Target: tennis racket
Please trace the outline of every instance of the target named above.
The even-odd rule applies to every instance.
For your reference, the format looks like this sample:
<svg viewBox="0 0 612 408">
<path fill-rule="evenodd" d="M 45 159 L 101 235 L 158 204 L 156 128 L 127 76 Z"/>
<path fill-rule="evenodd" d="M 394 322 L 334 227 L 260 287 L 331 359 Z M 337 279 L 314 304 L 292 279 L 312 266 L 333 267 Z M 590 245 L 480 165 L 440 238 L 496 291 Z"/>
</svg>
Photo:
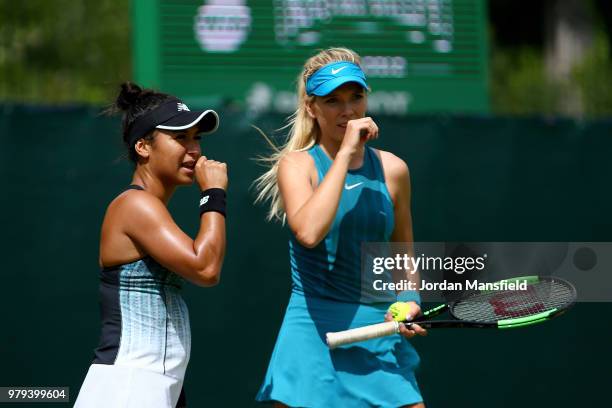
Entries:
<svg viewBox="0 0 612 408">
<path fill-rule="evenodd" d="M 410 322 L 403 322 L 409 327 L 411 323 L 417 323 L 424 328 L 483 328 L 506 329 L 527 326 L 543 322 L 560 315 L 569 309 L 575 303 L 577 295 L 574 286 L 565 280 L 555 277 L 547 277 L 530 276 L 503 280 L 497 283 L 526 282 L 526 290 L 510 290 L 478 291 L 472 292 L 455 301 L 432 308 Z M 326 338 L 328 346 L 332 349 L 338 346 L 399 333 L 400 322 L 391 321 L 333 333 L 327 333 Z M 448 310 L 453 320 L 430 320 Z"/>
</svg>

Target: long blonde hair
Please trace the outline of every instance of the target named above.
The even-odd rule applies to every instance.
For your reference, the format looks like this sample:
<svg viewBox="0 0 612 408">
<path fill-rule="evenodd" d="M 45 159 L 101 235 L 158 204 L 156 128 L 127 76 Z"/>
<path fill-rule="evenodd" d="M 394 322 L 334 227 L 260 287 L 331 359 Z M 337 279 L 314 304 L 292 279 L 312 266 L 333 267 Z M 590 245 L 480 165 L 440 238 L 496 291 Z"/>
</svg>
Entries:
<svg viewBox="0 0 612 408">
<path fill-rule="evenodd" d="M 289 129 L 287 141 L 279 148 L 266 137 L 266 139 L 275 151 L 268 157 L 263 157 L 259 159 L 269 167 L 267 171 L 255 180 L 255 187 L 259 191 L 255 202 L 270 201 L 270 209 L 267 217 L 269 221 L 275 219 L 284 222 L 284 210 L 277 183 L 278 164 L 283 157 L 290 152 L 307 150 L 315 144 L 320 136 L 320 129 L 318 123 L 308 115 L 306 106 L 312 102 L 315 97 L 306 95 L 306 81 L 311 75 L 324 66 L 334 62 L 345 61 L 360 65 L 361 61 L 358 54 L 348 48 L 328 48 L 309 58 L 305 63 L 302 71 L 297 78 L 297 84 L 298 106 L 295 112 L 287 118 L 287 125 L 280 129 Z"/>
</svg>

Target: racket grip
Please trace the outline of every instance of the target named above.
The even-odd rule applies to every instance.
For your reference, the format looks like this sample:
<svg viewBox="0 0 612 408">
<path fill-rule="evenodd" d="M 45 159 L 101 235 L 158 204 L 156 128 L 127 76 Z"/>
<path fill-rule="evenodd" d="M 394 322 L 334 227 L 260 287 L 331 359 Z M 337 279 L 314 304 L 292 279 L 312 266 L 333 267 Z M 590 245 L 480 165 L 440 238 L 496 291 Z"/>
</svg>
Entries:
<svg viewBox="0 0 612 408">
<path fill-rule="evenodd" d="M 381 323 L 352 329 L 338 332 L 331 332 L 326 334 L 326 340 L 330 349 L 333 349 L 339 346 L 352 343 L 391 335 L 399 332 L 399 323 L 395 321 L 389 321 L 387 322 Z"/>
</svg>

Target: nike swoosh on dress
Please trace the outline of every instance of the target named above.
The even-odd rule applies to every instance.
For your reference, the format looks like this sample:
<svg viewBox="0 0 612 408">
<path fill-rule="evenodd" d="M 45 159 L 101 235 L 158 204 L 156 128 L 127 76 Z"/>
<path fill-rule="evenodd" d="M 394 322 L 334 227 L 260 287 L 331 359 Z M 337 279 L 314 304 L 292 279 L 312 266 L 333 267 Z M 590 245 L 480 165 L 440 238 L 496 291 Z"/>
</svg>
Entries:
<svg viewBox="0 0 612 408">
<path fill-rule="evenodd" d="M 346 190 L 350 190 L 364 183 L 362 182 L 358 182 L 360 183 L 353 184 L 351 185 L 345 184 L 345 188 Z"/>
</svg>

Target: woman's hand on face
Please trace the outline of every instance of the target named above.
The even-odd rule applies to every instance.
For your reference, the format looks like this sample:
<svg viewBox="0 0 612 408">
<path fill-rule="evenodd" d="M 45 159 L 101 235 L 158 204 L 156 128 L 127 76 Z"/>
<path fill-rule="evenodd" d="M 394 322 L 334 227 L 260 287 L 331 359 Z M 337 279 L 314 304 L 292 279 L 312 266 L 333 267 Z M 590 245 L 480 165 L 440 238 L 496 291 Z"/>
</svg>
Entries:
<svg viewBox="0 0 612 408">
<path fill-rule="evenodd" d="M 406 338 L 409 339 L 417 335 L 423 336 L 427 336 L 427 330 L 424 329 L 416 323 L 412 323 L 407 327 L 404 323 L 400 323 L 400 334 Z M 410 317 L 406 320 L 411 320 L 420 315 L 421 311 L 420 306 L 415 302 L 407 302 L 410 306 Z M 385 315 L 385 321 L 392 321 L 393 319 L 391 313 L 387 312 Z"/>
<path fill-rule="evenodd" d="M 227 167 L 225 163 L 207 159 L 205 156 L 201 156 L 198 160 L 195 167 L 195 175 L 197 183 L 202 191 L 212 188 L 220 188 L 226 190 L 228 184 Z"/>
<path fill-rule="evenodd" d="M 378 127 L 371 117 L 365 117 L 360 119 L 348 120 L 346 130 L 340 149 L 340 150 L 348 153 L 352 156 L 354 154 L 369 140 L 377 139 L 379 130 Z"/>
</svg>

